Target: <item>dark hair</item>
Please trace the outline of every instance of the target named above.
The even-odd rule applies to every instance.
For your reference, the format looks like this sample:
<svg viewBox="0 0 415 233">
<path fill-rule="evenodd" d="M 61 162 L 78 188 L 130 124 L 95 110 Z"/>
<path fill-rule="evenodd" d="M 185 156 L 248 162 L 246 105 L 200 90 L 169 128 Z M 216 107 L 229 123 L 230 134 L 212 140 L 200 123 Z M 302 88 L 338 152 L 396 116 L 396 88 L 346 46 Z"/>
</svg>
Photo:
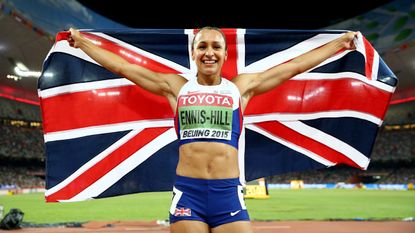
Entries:
<svg viewBox="0 0 415 233">
<path fill-rule="evenodd" d="M 224 33 L 220 28 L 211 26 L 207 26 L 203 27 L 199 29 L 198 30 L 193 38 L 191 49 L 193 52 L 194 48 L 195 39 L 198 33 L 203 30 L 214 30 L 219 32 L 222 36 L 224 40 L 225 44 L 225 51 L 227 51 L 227 43 L 226 38 Z"/>
</svg>

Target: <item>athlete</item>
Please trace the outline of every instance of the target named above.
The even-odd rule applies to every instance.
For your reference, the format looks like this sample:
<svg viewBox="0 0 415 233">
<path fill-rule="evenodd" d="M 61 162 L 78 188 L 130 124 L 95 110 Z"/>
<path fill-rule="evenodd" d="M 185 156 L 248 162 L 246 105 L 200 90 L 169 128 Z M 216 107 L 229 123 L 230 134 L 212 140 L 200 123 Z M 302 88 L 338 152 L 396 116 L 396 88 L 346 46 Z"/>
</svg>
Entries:
<svg viewBox="0 0 415 233">
<path fill-rule="evenodd" d="M 210 232 L 217 233 L 245 233 L 252 232 L 249 216 L 244 203 L 242 189 L 239 179 L 238 154 L 238 141 L 243 124 L 243 113 L 251 98 L 274 88 L 291 78 L 314 67 L 342 49 L 356 49 L 353 40 L 357 36 L 357 32 L 349 32 L 317 49 L 308 52 L 286 63 L 281 64 L 259 73 L 240 74 L 230 81 L 221 77 L 221 69 L 227 58 L 227 46 L 225 36 L 219 28 L 211 27 L 204 27 L 197 32 L 192 43 L 191 52 L 192 58 L 197 67 L 197 72 L 193 79 L 189 80 L 177 74 L 157 73 L 135 64 L 131 64 L 119 56 L 95 45 L 86 38 L 77 30 L 71 28 L 68 43 L 75 48 L 79 48 L 104 67 L 111 71 L 124 77 L 150 92 L 166 97 L 175 115 L 175 125 L 179 140 L 179 160 L 176 170 L 176 179 L 173 189 L 173 196 L 170 211 L 170 232 L 177 233 L 195 232 L 206 233 Z"/>
</svg>

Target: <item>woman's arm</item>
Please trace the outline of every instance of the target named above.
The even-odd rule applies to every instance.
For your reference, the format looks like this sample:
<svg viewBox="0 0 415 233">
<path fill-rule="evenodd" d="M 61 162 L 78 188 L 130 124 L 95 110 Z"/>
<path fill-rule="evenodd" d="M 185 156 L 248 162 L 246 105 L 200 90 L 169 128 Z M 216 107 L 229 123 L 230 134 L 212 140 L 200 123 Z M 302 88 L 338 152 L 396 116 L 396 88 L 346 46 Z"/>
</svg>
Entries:
<svg viewBox="0 0 415 233">
<path fill-rule="evenodd" d="M 155 72 L 135 64 L 132 64 L 125 60 L 121 57 L 94 44 L 86 38 L 77 30 L 71 28 L 69 29 L 70 35 L 68 39 L 70 46 L 80 49 L 97 62 L 107 69 L 128 79 L 143 88 L 155 94 L 161 95 L 175 99 L 181 87 L 187 80 L 181 76 L 174 74 L 164 74 Z"/>
<path fill-rule="evenodd" d="M 245 74 L 240 75 L 232 80 L 238 87 L 241 93 L 243 104 L 243 109 L 245 108 L 250 99 L 254 96 L 268 91 L 276 87 L 285 81 L 316 66 L 333 55 L 341 49 L 356 49 L 353 40 L 357 36 L 357 32 L 347 32 L 342 36 L 317 49 L 308 52 L 286 63 L 281 64 L 271 68 L 261 73 Z"/>
</svg>

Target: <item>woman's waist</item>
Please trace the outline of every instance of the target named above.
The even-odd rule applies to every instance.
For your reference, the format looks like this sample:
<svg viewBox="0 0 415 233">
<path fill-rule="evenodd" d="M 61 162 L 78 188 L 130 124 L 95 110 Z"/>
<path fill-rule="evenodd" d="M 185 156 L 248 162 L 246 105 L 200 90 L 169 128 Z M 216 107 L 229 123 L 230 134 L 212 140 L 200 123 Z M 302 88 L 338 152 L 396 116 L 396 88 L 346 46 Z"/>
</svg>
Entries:
<svg viewBox="0 0 415 233">
<path fill-rule="evenodd" d="M 209 179 L 231 178 L 235 178 L 239 176 L 238 157 L 238 151 L 232 147 L 219 143 L 196 142 L 180 146 L 179 153 L 179 162 L 176 170 L 178 175 L 196 178 Z"/>
<path fill-rule="evenodd" d="M 239 177 L 235 178 L 231 178 L 211 179 L 207 179 L 195 178 L 177 175 L 175 179 L 175 186 L 188 186 L 189 184 L 199 186 L 226 187 L 242 185 L 241 184 Z"/>
<path fill-rule="evenodd" d="M 179 149 L 179 153 L 182 155 L 189 155 L 200 154 L 207 155 L 204 157 L 208 157 L 210 156 L 214 157 L 229 156 L 237 156 L 238 152 L 238 150 L 234 147 L 230 145 L 220 142 L 219 142 L 194 141 L 196 142 L 187 143 L 187 144 L 180 145 Z"/>
</svg>

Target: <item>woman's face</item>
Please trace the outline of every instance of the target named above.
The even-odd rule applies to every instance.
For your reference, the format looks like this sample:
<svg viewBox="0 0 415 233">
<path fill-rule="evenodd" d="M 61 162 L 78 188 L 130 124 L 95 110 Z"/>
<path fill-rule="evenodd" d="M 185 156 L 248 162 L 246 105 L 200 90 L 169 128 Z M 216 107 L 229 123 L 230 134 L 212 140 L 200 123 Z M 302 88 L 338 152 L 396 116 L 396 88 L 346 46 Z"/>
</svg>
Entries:
<svg viewBox="0 0 415 233">
<path fill-rule="evenodd" d="M 221 33 L 215 30 L 205 29 L 196 34 L 193 46 L 192 58 L 195 62 L 197 66 L 199 74 L 210 75 L 220 75 L 223 64 L 227 57 L 227 53 L 226 49 L 225 41 Z"/>
</svg>

